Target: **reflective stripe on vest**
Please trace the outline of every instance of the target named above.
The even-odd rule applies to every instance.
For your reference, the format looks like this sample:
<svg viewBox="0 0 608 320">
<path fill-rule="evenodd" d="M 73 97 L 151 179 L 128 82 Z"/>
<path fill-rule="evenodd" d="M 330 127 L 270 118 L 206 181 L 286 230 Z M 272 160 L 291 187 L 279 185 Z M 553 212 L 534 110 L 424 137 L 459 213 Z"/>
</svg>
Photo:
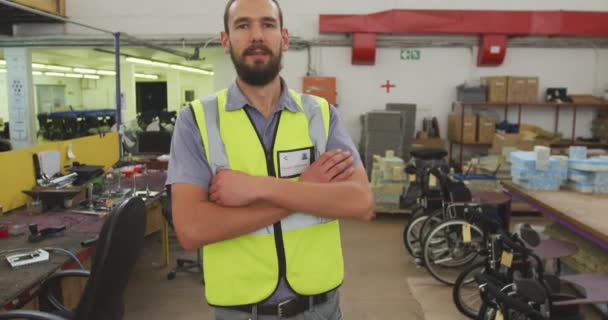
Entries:
<svg viewBox="0 0 608 320">
<path fill-rule="evenodd" d="M 276 289 L 282 270 L 289 286 L 296 292 L 303 295 L 314 295 L 332 290 L 339 286 L 343 279 L 343 264 L 338 221 L 327 219 L 304 213 L 293 213 L 278 223 L 235 238 L 204 246 L 203 257 L 206 296 L 209 304 L 217 306 L 230 306 L 256 303 L 269 298 Z M 303 112 L 295 112 L 285 109 L 280 112 L 275 133 L 272 152 L 266 152 L 252 122 L 244 108 L 232 111 L 226 111 L 227 90 L 191 103 L 204 146 L 206 158 L 214 174 L 219 167 L 229 168 L 259 176 L 278 174 L 278 156 L 281 151 L 298 150 L 313 147 L 315 159 L 325 152 L 329 128 L 329 105 L 325 99 L 307 95 L 302 95 L 290 90 L 290 94 Z"/>
</svg>

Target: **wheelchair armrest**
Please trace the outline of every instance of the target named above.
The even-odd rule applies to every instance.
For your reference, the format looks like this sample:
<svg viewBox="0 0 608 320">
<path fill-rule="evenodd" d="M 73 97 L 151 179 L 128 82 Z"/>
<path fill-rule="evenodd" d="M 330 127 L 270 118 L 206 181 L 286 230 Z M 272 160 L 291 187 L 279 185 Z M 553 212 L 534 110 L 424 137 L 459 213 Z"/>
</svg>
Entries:
<svg viewBox="0 0 608 320">
<path fill-rule="evenodd" d="M 50 313 L 38 311 L 30 310 L 10 310 L 12 311 L 0 312 L 0 320 L 18 319 L 39 320 L 68 320 L 64 318 Z"/>
<path fill-rule="evenodd" d="M 76 269 L 68 269 L 70 270 L 65 270 L 54 273 L 44 280 L 41 286 L 41 296 L 43 297 L 57 310 L 64 313 L 71 313 L 72 311 L 66 308 L 54 294 L 54 290 L 53 289 L 57 287 L 62 279 L 67 278 L 79 277 L 86 278 L 90 277 L 90 271 L 86 270 Z"/>
</svg>

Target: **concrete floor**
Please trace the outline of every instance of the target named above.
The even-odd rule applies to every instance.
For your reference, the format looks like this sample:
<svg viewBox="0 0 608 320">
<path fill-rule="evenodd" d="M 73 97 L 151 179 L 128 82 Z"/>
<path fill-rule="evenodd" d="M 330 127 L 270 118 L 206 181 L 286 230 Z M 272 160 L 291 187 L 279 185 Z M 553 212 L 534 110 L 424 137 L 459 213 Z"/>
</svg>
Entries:
<svg viewBox="0 0 608 320">
<path fill-rule="evenodd" d="M 354 221 L 343 221 L 341 225 L 346 277 L 341 289 L 341 306 L 344 318 L 350 320 L 400 319 L 430 319 L 434 320 L 451 319 L 464 319 L 458 312 L 452 303 L 451 288 L 440 284 L 428 275 L 424 268 L 417 268 L 412 259 L 405 251 L 402 241 L 402 233 L 407 220 L 404 216 L 389 216 L 377 217 L 373 222 L 367 224 Z M 203 288 L 200 282 L 200 275 L 180 273 L 172 282 L 165 279 L 169 268 L 160 268 L 161 246 L 158 236 L 152 236 L 146 240 L 144 252 L 135 270 L 126 293 L 126 310 L 125 319 L 146 319 L 150 320 L 163 319 L 213 319 L 213 312 L 205 303 Z M 194 257 L 196 253 L 186 253 L 181 250 L 174 237 L 171 243 L 172 267 L 177 256 Z M 538 218 L 533 220 L 543 224 L 544 220 Z M 592 315 L 586 319 L 600 319 L 596 316 Z"/>
</svg>

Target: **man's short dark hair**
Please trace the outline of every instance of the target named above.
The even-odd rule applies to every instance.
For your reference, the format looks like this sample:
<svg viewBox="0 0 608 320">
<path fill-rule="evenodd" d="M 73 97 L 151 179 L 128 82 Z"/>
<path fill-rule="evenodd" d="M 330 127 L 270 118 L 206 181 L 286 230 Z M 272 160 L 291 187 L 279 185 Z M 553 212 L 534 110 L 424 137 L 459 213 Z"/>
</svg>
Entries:
<svg viewBox="0 0 608 320">
<path fill-rule="evenodd" d="M 225 8 L 224 15 L 224 28 L 226 33 L 229 34 L 228 17 L 229 13 L 228 13 L 231 6 L 236 0 L 229 0 Z M 282 30 L 283 26 L 283 17 L 282 10 L 277 0 L 271 0 L 276 6 L 278 10 L 280 27 Z"/>
</svg>

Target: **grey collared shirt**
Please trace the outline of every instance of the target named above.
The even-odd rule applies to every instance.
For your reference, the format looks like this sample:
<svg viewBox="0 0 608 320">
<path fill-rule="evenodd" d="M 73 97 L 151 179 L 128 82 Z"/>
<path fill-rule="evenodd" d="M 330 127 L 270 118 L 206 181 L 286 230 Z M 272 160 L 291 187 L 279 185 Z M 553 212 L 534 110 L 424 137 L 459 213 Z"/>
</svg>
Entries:
<svg viewBox="0 0 608 320">
<path fill-rule="evenodd" d="M 208 189 L 213 175 L 206 158 L 198 127 L 189 108 L 184 108 L 179 112 L 172 138 L 170 158 L 166 183 L 168 185 L 175 183 L 190 183 Z M 296 112 L 301 110 L 288 91 L 286 83 L 281 79 L 282 90 L 276 107 L 268 121 L 247 99 L 240 90 L 235 81 L 228 89 L 228 94 L 226 104 L 226 110 L 230 111 L 245 108 L 251 116 L 255 128 L 263 141 L 264 147 L 268 150 L 271 146 L 279 112 L 285 109 Z M 340 149 L 352 152 L 355 167 L 362 164 L 359 154 L 351 138 L 341 123 L 336 110 L 332 107 L 330 111 L 330 127 L 326 151 Z M 273 295 L 264 303 L 273 304 L 290 298 L 296 295 L 288 287 L 282 278 L 281 283 Z"/>
</svg>

